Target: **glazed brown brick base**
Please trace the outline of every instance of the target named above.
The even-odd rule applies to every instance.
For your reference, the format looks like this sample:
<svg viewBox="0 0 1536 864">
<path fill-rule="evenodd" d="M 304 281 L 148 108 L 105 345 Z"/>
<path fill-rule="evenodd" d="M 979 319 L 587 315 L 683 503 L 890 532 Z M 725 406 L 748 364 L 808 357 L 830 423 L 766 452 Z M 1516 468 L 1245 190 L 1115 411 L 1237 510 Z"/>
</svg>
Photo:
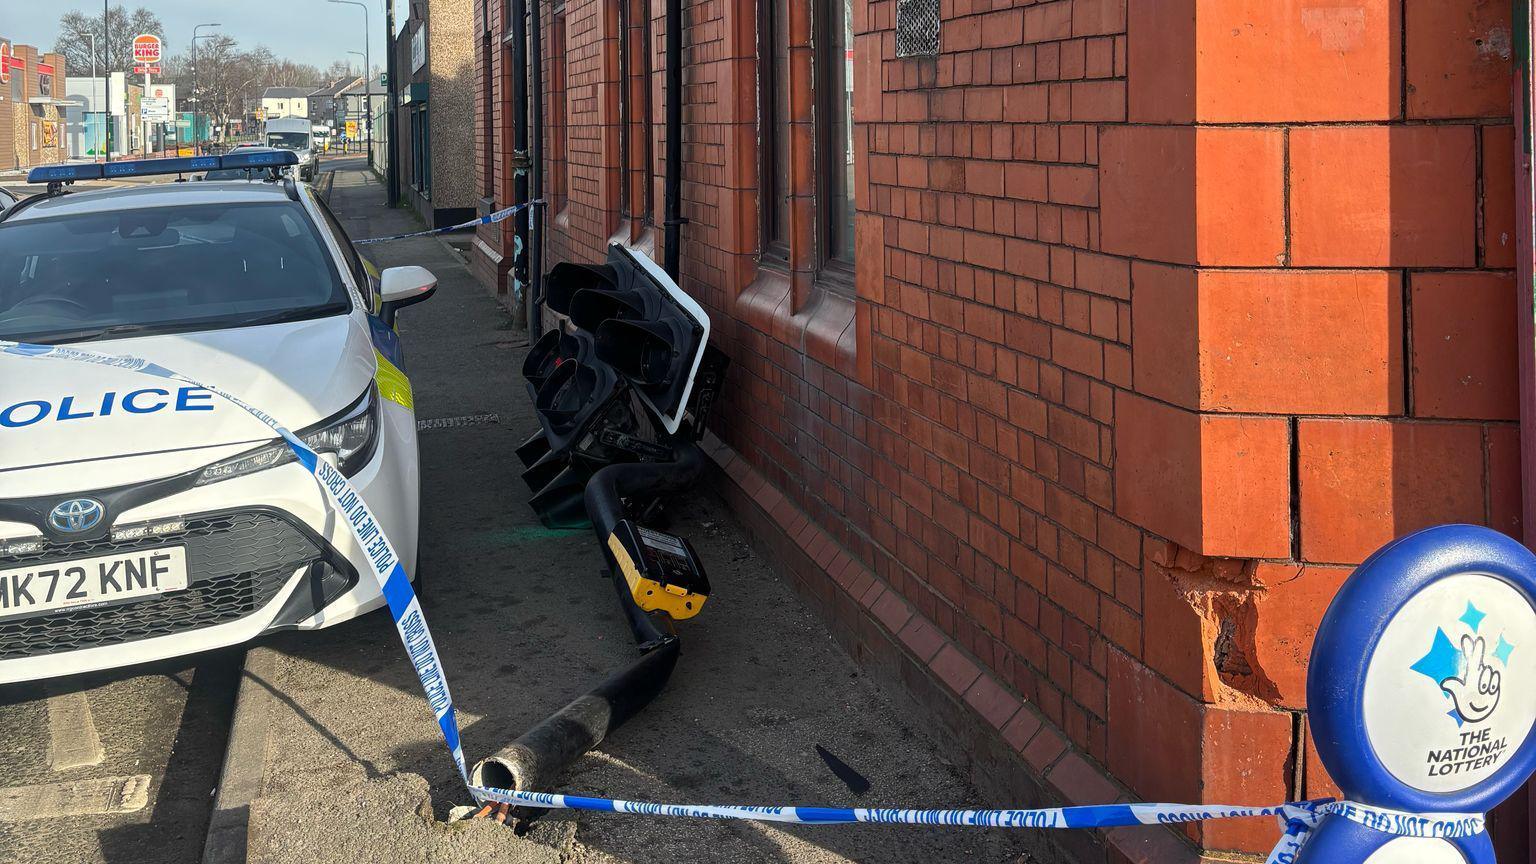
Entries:
<svg viewBox="0 0 1536 864">
<path fill-rule="evenodd" d="M 820 615 L 834 636 L 856 663 L 884 686 L 888 695 L 938 743 L 946 758 L 964 769 L 985 798 L 983 802 L 943 802 L 957 807 L 978 805 L 1026 808 L 1122 803 L 1135 800 L 1099 767 L 1067 742 L 1061 731 L 978 664 L 862 564 L 854 559 L 728 446 L 711 433 L 703 445 L 719 470 L 711 472 L 711 482 L 729 503 L 760 554 L 774 562 L 798 594 Z M 1180 836 L 1162 827 L 1043 832 L 1034 858 L 1038 864 L 1214 864 L 1248 859 L 1200 856 Z"/>
<path fill-rule="evenodd" d="M 470 269 L 477 281 L 496 297 L 510 308 L 517 304 L 507 299 L 508 295 L 506 288 L 509 283 L 507 276 L 510 271 L 512 262 L 510 257 L 499 255 L 494 244 L 500 240 L 493 236 L 488 239 L 485 232 L 476 231 L 469 252 Z"/>
</svg>

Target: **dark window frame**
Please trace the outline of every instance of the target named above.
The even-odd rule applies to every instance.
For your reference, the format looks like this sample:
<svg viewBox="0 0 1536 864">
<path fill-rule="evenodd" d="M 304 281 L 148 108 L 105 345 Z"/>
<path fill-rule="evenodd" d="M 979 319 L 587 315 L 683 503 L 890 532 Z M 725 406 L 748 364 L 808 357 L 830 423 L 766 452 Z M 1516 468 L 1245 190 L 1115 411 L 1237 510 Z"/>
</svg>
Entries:
<svg viewBox="0 0 1536 864">
<path fill-rule="evenodd" d="M 569 63 L 566 55 L 568 42 L 567 16 L 567 3 L 561 2 L 552 6 L 550 22 L 548 85 L 546 113 L 547 117 L 549 178 L 548 195 L 551 211 L 559 216 L 570 204 L 569 179 L 569 118 L 568 113 Z"/>
<path fill-rule="evenodd" d="M 655 81 L 653 23 L 649 13 L 649 0 L 640 0 L 642 8 L 646 10 L 640 25 L 641 37 L 643 86 L 640 91 L 645 121 L 641 124 L 644 137 L 643 199 L 645 203 L 644 220 L 647 225 L 654 225 L 656 172 L 655 165 L 655 107 L 653 97 L 653 89 Z"/>
<path fill-rule="evenodd" d="M 839 293 L 847 293 L 852 290 L 855 274 L 854 233 L 850 226 L 846 238 L 834 234 L 843 215 L 841 206 L 856 207 L 849 193 L 849 200 L 843 203 L 843 194 L 836 188 L 839 171 L 834 160 L 841 158 L 847 162 L 842 170 L 851 173 L 853 156 L 851 111 L 848 120 L 850 129 L 842 142 L 835 142 L 833 117 L 843 112 L 844 90 L 830 86 L 840 78 L 832 74 L 833 63 L 846 63 L 844 52 L 850 48 L 839 38 L 834 38 L 834 4 L 841 5 L 844 0 L 810 0 L 812 4 L 813 80 L 815 120 L 814 127 L 816 179 L 816 229 L 818 280 Z"/>
<path fill-rule="evenodd" d="M 423 166 L 422 187 L 423 196 L 430 200 L 432 196 L 433 181 L 431 112 L 430 103 L 423 103 L 419 110 L 422 126 L 421 138 L 422 142 L 422 162 Z"/>
<path fill-rule="evenodd" d="M 762 262 L 784 266 L 789 259 L 788 237 L 779 237 L 778 224 L 782 212 L 790 207 L 789 202 L 779 200 L 778 191 L 779 127 L 790 123 L 789 117 L 780 117 L 777 98 L 780 88 L 789 86 L 789 81 L 779 81 L 776 56 L 780 17 L 788 13 L 781 0 L 758 0 L 758 28 L 759 190 L 759 251 Z"/>
<path fill-rule="evenodd" d="M 409 112 L 410 120 L 410 141 L 412 153 L 412 169 L 411 186 L 426 199 L 431 199 L 431 172 L 429 111 L 427 103 L 412 106 Z"/>
<path fill-rule="evenodd" d="M 617 0 L 618 28 L 620 155 L 621 174 L 619 211 L 621 218 L 629 221 L 631 228 L 654 225 L 654 187 L 655 183 L 654 144 L 654 108 L 651 89 L 654 81 L 651 29 L 648 0 Z M 642 162 L 637 166 L 635 147 L 638 140 Z M 633 18 L 637 10 L 641 14 L 638 22 Z M 636 196 L 636 183 L 641 184 Z"/>
</svg>

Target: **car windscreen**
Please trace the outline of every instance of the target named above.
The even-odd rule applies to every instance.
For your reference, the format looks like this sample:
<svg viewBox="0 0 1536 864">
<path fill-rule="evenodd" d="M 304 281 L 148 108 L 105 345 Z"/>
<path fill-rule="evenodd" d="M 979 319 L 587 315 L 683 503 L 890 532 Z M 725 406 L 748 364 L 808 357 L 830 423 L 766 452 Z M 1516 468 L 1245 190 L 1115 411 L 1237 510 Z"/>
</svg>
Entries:
<svg viewBox="0 0 1536 864">
<path fill-rule="evenodd" d="M 245 180 L 250 179 L 254 176 L 258 179 L 265 176 L 265 172 L 259 169 L 216 169 L 208 171 L 200 178 L 205 181 L 226 180 Z"/>
<path fill-rule="evenodd" d="M 347 292 L 311 221 L 296 202 L 209 204 L 91 213 L 0 223 L 0 339 L 49 343 L 157 333 L 229 328 L 338 314 L 350 308 Z"/>
<path fill-rule="evenodd" d="M 291 150 L 300 150 L 307 149 L 310 145 L 311 134 L 300 132 L 267 132 L 266 141 L 268 146 Z"/>
</svg>

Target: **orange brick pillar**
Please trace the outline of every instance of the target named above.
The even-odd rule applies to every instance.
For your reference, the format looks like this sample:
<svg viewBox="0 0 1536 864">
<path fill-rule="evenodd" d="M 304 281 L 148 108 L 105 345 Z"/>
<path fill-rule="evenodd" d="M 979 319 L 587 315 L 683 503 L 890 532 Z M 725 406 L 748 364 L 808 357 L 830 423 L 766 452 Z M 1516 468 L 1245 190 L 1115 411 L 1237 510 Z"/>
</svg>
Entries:
<svg viewBox="0 0 1536 864">
<path fill-rule="evenodd" d="M 1102 250 L 1132 259 L 1132 386 L 1115 397 L 1116 512 L 1151 533 L 1142 571 L 1145 638 L 1139 655 L 1115 648 L 1109 662 L 1109 769 L 1146 799 L 1252 803 L 1331 793 L 1331 784 L 1310 755 L 1304 722 L 1306 665 L 1316 622 L 1350 568 L 1391 538 L 1438 522 L 1475 522 L 1516 534 L 1520 509 L 1515 345 L 1508 2 L 1485 0 L 1161 0 L 1128 4 L 1128 125 L 1104 127 L 1100 139 Z M 1227 822 L 1190 829 L 1205 849 L 1263 852 L 1273 843 L 1273 825 Z"/>
</svg>

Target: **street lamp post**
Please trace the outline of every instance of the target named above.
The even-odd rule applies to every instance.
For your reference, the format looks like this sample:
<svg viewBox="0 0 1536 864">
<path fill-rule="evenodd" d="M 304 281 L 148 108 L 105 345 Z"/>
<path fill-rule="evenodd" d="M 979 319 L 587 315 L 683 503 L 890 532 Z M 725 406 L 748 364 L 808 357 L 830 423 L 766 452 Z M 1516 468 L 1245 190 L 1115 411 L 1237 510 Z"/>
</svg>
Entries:
<svg viewBox="0 0 1536 864">
<path fill-rule="evenodd" d="M 211 36 L 199 36 L 198 31 L 203 28 L 221 27 L 219 23 L 197 24 L 194 28 L 194 34 L 191 41 L 192 67 L 193 77 L 191 99 L 195 104 L 192 131 L 194 153 L 198 151 L 199 137 L 198 120 L 201 106 L 197 94 L 197 41 L 201 38 L 211 38 Z"/>
<path fill-rule="evenodd" d="M 90 47 L 92 67 L 92 73 L 91 77 L 93 82 L 92 91 L 92 101 L 94 101 L 94 83 L 97 71 L 97 45 L 94 33 L 84 34 L 89 41 Z M 85 143 L 84 127 L 82 129 L 82 143 Z M 103 104 L 103 112 L 104 116 L 108 116 L 105 111 L 105 105 Z M 85 113 L 87 118 L 91 112 L 88 109 Z M 105 93 L 103 100 L 105 103 Z"/>
<path fill-rule="evenodd" d="M 368 158 L 368 163 L 371 167 L 373 163 L 373 137 L 371 103 L 371 60 L 370 56 L 371 30 L 369 19 L 368 5 L 358 0 L 327 0 L 332 3 L 357 6 L 363 10 L 365 23 L 364 64 L 364 86 L 365 118 Z"/>
<path fill-rule="evenodd" d="M 364 67 L 362 71 L 361 79 L 364 90 L 363 94 L 366 102 L 371 88 L 370 75 L 370 71 L 367 65 L 368 60 L 367 56 L 364 52 L 350 51 L 346 52 L 363 58 Z M 345 98 L 343 95 L 343 114 L 346 115 L 345 106 Z M 369 118 L 363 118 L 364 125 L 368 124 Z M 346 117 L 342 117 L 344 130 Z M 371 157 L 371 147 L 368 155 Z M 349 139 L 349 146 L 351 142 Z"/>
<path fill-rule="evenodd" d="M 261 76 L 255 76 L 240 85 L 238 91 L 241 95 L 242 102 L 241 109 L 241 125 L 242 135 L 247 134 L 246 125 L 246 119 L 250 115 L 249 102 L 249 93 L 248 88 Z"/>
<path fill-rule="evenodd" d="M 110 29 L 110 0 L 103 0 L 103 17 L 102 21 L 104 48 L 103 56 L 104 66 L 103 70 L 104 78 L 104 98 L 106 117 L 105 148 L 106 152 L 104 162 L 110 162 L 111 152 L 111 127 L 113 120 L 113 116 L 110 111 L 110 89 L 111 61 L 106 52 L 111 50 Z M 125 109 L 126 113 L 126 82 L 125 84 Z"/>
</svg>

